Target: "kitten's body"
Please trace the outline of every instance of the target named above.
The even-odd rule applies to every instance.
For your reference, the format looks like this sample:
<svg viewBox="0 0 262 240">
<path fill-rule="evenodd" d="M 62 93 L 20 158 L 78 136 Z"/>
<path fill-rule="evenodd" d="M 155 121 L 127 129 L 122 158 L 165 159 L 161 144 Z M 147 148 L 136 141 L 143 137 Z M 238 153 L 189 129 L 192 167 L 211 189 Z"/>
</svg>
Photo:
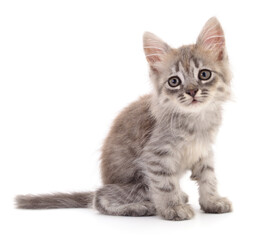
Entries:
<svg viewBox="0 0 262 240">
<path fill-rule="evenodd" d="M 190 219 L 194 214 L 187 202 L 187 195 L 180 189 L 179 180 L 186 170 L 192 170 L 191 178 L 197 181 L 199 185 L 200 201 L 201 208 L 205 211 L 219 213 L 231 211 L 231 205 L 228 200 L 219 196 L 216 189 L 216 181 L 212 157 L 212 144 L 221 121 L 221 103 L 229 97 L 230 91 L 230 77 L 227 58 L 221 38 L 222 30 L 217 20 L 213 17 L 207 24 L 200 36 L 196 45 L 184 46 L 178 49 L 172 49 L 152 34 L 146 33 L 144 39 L 144 48 L 151 70 L 151 78 L 153 82 L 155 91 L 153 94 L 144 96 L 129 106 L 117 117 L 103 146 L 101 167 L 104 186 L 94 193 L 85 193 L 31 196 L 18 196 L 17 201 L 18 207 L 23 208 L 89 207 L 93 206 L 102 213 L 114 215 L 133 215 L 138 216 L 159 214 L 165 219 L 176 220 Z M 211 68 L 212 76 L 208 81 L 199 79 L 199 72 Z M 173 78 L 175 76 L 174 82 L 166 82 Z M 178 78 L 180 84 L 175 86 Z M 215 29 L 216 31 L 210 36 Z"/>
</svg>

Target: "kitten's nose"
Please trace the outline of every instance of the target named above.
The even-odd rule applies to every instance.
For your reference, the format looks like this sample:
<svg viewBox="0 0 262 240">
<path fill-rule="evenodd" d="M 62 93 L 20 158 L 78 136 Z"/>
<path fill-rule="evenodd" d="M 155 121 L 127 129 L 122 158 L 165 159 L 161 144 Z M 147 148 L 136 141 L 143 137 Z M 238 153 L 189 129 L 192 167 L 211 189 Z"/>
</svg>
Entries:
<svg viewBox="0 0 262 240">
<path fill-rule="evenodd" d="M 187 94 L 191 96 L 194 97 L 198 91 L 197 87 L 196 89 L 191 89 L 186 91 L 186 95 Z"/>
</svg>

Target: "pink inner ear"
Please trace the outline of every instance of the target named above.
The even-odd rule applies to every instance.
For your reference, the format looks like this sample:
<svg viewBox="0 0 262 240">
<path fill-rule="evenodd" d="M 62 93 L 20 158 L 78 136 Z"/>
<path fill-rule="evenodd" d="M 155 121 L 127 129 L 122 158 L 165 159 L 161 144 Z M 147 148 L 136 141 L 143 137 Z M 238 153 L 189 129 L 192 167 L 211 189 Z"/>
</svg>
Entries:
<svg viewBox="0 0 262 240">
<path fill-rule="evenodd" d="M 150 46 L 152 47 L 148 46 L 145 46 L 144 48 L 147 60 L 149 63 L 153 63 L 152 64 L 161 60 L 160 56 L 163 54 L 163 50 L 156 47 Z"/>
<path fill-rule="evenodd" d="M 225 45 L 225 41 L 223 29 L 222 29 L 220 24 L 216 18 L 211 18 L 206 24 L 203 29 L 198 39 L 197 44 L 203 48 L 204 49 L 214 52 L 217 56 L 218 60 L 222 60 L 223 58 Z"/>
<path fill-rule="evenodd" d="M 223 48 L 225 44 L 224 34 L 222 30 L 223 29 L 214 29 L 214 31 L 206 32 L 206 33 L 203 40 L 202 41 L 203 46 L 209 49 L 216 49 Z"/>
<path fill-rule="evenodd" d="M 148 32 L 147 31 L 144 35 L 143 42 L 144 46 L 144 50 L 146 57 L 147 60 L 151 67 L 152 68 L 157 68 L 157 63 L 162 61 L 164 56 L 169 50 L 169 46 L 159 38 L 153 34 Z"/>
</svg>

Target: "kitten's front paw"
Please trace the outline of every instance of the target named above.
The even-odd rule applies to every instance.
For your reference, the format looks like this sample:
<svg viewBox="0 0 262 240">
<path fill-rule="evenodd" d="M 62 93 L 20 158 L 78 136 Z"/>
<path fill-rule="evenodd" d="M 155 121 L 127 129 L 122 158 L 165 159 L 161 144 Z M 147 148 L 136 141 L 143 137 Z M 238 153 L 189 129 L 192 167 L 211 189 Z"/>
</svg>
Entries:
<svg viewBox="0 0 262 240">
<path fill-rule="evenodd" d="M 194 215 L 194 212 L 190 205 L 186 204 L 182 204 L 180 205 L 176 205 L 172 207 L 169 207 L 165 209 L 162 209 L 159 213 L 164 219 L 169 220 L 181 221 L 182 220 L 187 220 L 191 219 Z"/>
<path fill-rule="evenodd" d="M 232 203 L 226 198 L 213 198 L 215 199 L 211 199 L 204 203 L 202 203 L 200 202 L 201 209 L 205 212 L 208 213 L 224 213 L 231 212 L 232 210 Z"/>
</svg>

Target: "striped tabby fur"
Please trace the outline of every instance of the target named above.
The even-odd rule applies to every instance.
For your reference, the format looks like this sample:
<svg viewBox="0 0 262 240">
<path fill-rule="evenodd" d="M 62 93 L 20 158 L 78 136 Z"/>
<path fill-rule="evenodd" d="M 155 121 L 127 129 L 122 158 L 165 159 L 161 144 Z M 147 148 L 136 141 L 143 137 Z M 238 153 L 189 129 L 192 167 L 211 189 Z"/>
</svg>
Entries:
<svg viewBox="0 0 262 240">
<path fill-rule="evenodd" d="M 34 196 L 30 195 L 20 196 L 16 198 L 17 207 L 29 209 L 81 207 L 93 207 L 103 214 L 131 216 L 159 215 L 165 219 L 172 220 L 186 220 L 194 217 L 194 211 L 188 203 L 188 197 L 182 190 L 179 183 L 181 176 L 188 170 L 192 171 L 191 178 L 198 182 L 200 195 L 199 202 L 203 211 L 211 213 L 224 213 L 232 210 L 231 203 L 218 194 L 213 162 L 212 144 L 221 121 L 221 104 L 230 97 L 230 83 L 231 79 L 226 51 L 224 34 L 219 22 L 216 18 L 211 18 L 204 27 L 197 40 L 196 44 L 173 49 L 156 36 L 150 33 L 144 33 L 144 48 L 146 57 L 150 67 L 150 77 L 154 86 L 154 92 L 141 98 L 123 110 L 116 119 L 102 149 L 101 163 L 103 186 L 95 192 L 45 195 Z M 210 78 L 203 80 L 201 76 Z"/>
</svg>

